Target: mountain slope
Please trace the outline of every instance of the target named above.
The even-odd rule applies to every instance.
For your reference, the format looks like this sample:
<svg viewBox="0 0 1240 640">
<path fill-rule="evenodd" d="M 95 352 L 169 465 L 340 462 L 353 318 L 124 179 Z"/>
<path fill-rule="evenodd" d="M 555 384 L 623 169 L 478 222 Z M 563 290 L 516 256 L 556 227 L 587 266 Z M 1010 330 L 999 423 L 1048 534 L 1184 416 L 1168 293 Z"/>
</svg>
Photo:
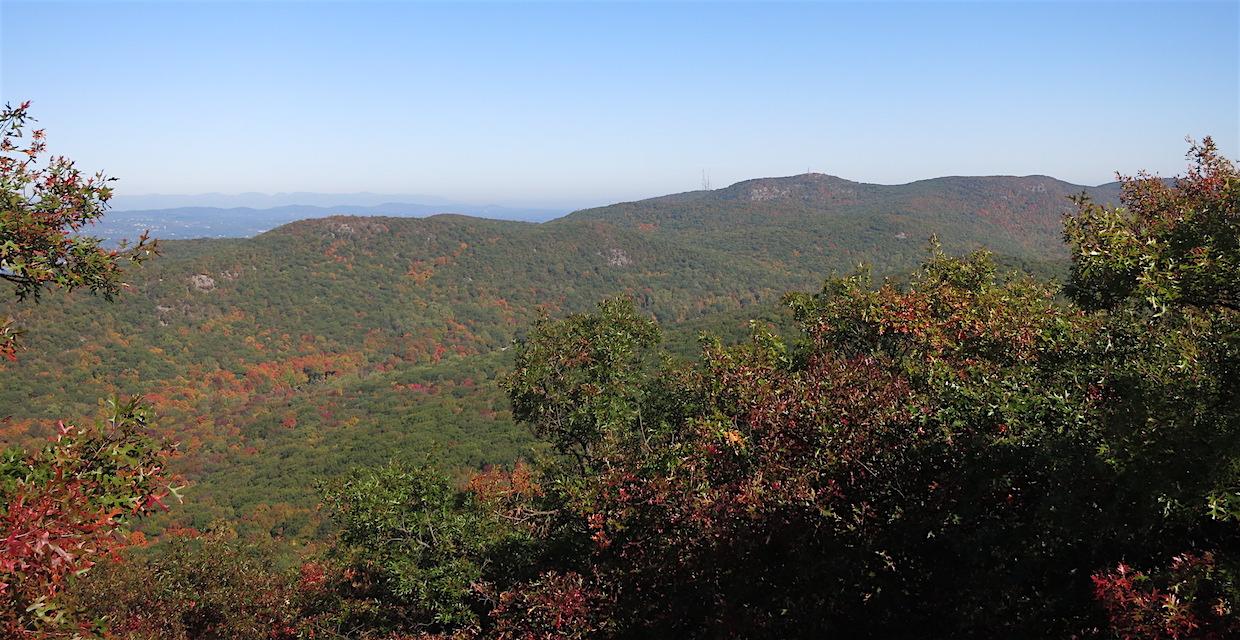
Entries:
<svg viewBox="0 0 1240 640">
<path fill-rule="evenodd" d="M 173 516 L 196 528 L 225 517 L 280 536 L 313 537 L 313 484 L 351 465 L 436 452 L 436 460 L 450 468 L 509 462 L 534 444 L 510 419 L 495 377 L 508 366 L 507 344 L 542 313 L 559 314 L 587 309 L 602 297 L 626 294 L 665 325 L 687 324 L 677 340 L 688 343 L 697 329 L 722 326 L 735 335 L 745 309 L 768 308 L 786 291 L 816 288 L 824 276 L 870 261 L 880 274 L 907 271 L 924 255 L 926 238 L 936 233 L 950 251 L 989 244 L 1019 264 L 1053 262 L 1059 255 L 1057 221 L 1075 187 L 1046 178 L 949 178 L 893 187 L 862 185 L 821 175 L 747 181 L 714 192 L 695 192 L 579 212 L 543 225 L 439 214 L 428 218 L 333 217 L 295 222 L 249 239 L 168 241 L 160 258 L 132 275 L 132 287 L 115 305 L 77 294 L 18 307 L 29 348 L 18 363 L 0 365 L 0 417 L 0 442 L 17 442 L 48 431 L 52 418 L 90 416 L 99 397 L 115 392 L 146 393 L 163 417 L 161 426 L 184 446 L 181 468 L 194 482 L 190 505 Z"/>
<path fill-rule="evenodd" d="M 606 220 L 619 226 L 677 236 L 700 246 L 713 247 L 748 255 L 772 254 L 799 261 L 803 268 L 816 269 L 839 262 L 839 255 L 871 260 L 895 250 L 894 264 L 906 264 L 911 252 L 920 252 L 927 237 L 937 234 L 949 250 L 962 250 L 985 246 L 998 253 L 1023 258 L 1064 256 L 1059 228 L 1062 214 L 1073 207 L 1069 197 L 1085 193 L 1097 201 L 1114 202 L 1119 198 L 1117 183 L 1088 188 L 1043 176 L 945 177 L 893 186 L 859 183 L 821 174 L 807 174 L 789 177 L 748 180 L 720 190 L 692 192 L 576 212 L 552 224 L 586 220 Z"/>
</svg>

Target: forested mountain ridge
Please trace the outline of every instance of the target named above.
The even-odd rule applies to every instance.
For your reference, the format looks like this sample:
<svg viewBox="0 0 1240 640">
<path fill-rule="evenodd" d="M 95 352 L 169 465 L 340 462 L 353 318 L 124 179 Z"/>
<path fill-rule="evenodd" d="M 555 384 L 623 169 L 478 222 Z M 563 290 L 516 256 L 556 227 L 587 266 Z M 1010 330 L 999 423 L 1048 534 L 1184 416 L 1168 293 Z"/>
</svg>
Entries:
<svg viewBox="0 0 1240 640">
<path fill-rule="evenodd" d="M 937 234 L 950 249 L 983 245 L 1000 254 L 1032 258 L 1066 255 L 1061 236 L 1061 217 L 1073 207 L 1069 198 L 1083 194 L 1098 202 L 1113 204 L 1119 200 L 1118 182 L 1088 188 L 1045 176 L 942 177 L 898 185 L 859 183 L 828 175 L 814 174 L 747 180 L 722 189 L 684 193 L 575 212 L 553 223 L 566 223 L 580 219 L 604 220 L 621 226 L 682 236 L 698 244 L 745 252 L 781 251 L 796 259 L 816 251 L 836 255 L 851 252 L 859 256 L 902 250 L 904 244 L 919 245 L 932 234 Z"/>
<path fill-rule="evenodd" d="M 603 296 L 626 295 L 668 327 L 691 319 L 699 329 L 734 320 L 735 311 L 775 302 L 785 291 L 814 289 L 824 277 L 869 262 L 880 275 L 906 272 L 922 259 L 931 234 L 952 251 L 994 246 L 1014 264 L 1033 268 L 1061 257 L 1057 220 L 1080 188 L 1044 178 L 950 178 L 896 187 L 852 183 L 824 175 L 754 180 L 711 192 L 696 192 L 578 212 L 558 221 L 537 224 L 442 215 L 419 219 L 339 216 L 293 222 L 251 239 L 166 241 L 161 258 L 130 274 L 130 287 L 114 305 L 77 293 L 18 307 L 18 320 L 32 330 L 19 363 L 1 365 L 0 415 L 12 417 L 0 428 L 6 444 L 46 433 L 55 417 L 92 414 L 98 399 L 116 392 L 143 392 L 165 417 L 161 426 L 183 445 L 182 468 L 195 483 L 190 504 L 175 515 L 200 528 L 216 517 L 245 521 L 265 512 L 260 528 L 278 535 L 313 535 L 305 514 L 313 506 L 313 481 L 357 464 L 437 450 L 444 465 L 474 467 L 520 457 L 532 441 L 512 423 L 494 379 L 507 362 L 506 345 L 543 312 L 555 315 L 587 309 Z M 386 448 L 368 446 L 381 434 Z M 1020 213 L 998 219 L 995 211 Z"/>
</svg>

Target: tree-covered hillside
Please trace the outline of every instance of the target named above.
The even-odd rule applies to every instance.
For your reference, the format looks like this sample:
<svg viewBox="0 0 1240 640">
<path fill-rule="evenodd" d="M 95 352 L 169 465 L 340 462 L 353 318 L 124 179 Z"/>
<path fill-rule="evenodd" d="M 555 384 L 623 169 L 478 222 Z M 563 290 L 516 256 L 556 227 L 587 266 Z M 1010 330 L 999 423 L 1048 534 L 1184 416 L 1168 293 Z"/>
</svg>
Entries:
<svg viewBox="0 0 1240 640">
<path fill-rule="evenodd" d="M 0 452 L 0 636 L 21 638 L 319 638 L 479 640 L 633 638 L 1230 638 L 1240 634 L 1240 174 L 1208 138 L 1191 148 L 1189 172 L 1171 183 L 1147 176 L 1122 179 L 1121 208 L 1079 197 L 1062 221 L 1070 259 L 1060 282 L 1012 270 L 1014 264 L 1056 270 L 1055 256 L 1005 242 L 1040 233 L 1036 206 L 992 180 L 947 180 L 936 196 L 954 202 L 979 189 L 1004 201 L 971 213 L 957 203 L 916 219 L 934 239 L 926 260 L 908 266 L 902 245 L 881 241 L 850 187 L 822 177 L 766 181 L 646 203 L 643 218 L 586 213 L 552 225 L 516 225 L 452 216 L 418 221 L 339 217 L 295 223 L 250 241 L 172 243 L 154 266 L 136 271 L 156 250 L 147 240 L 117 251 L 74 231 L 101 215 L 111 194 L 106 176 L 86 177 L 63 157 L 41 166 L 42 132 L 22 141 L 26 104 L 0 113 L 0 276 L 18 303 L 0 324 L 5 438 L 25 445 Z M 863 268 L 772 300 L 774 291 L 816 279 L 854 257 L 822 251 L 814 237 L 872 247 L 883 282 Z M 819 248 L 783 260 L 762 215 L 797 221 L 778 228 Z M 1013 253 L 1000 265 L 988 251 L 948 254 L 985 238 Z M 138 391 L 147 397 L 114 395 L 93 412 L 91 397 Z M 1004 207 L 1027 215 L 980 216 Z"/>
<path fill-rule="evenodd" d="M 691 192 L 577 212 L 551 224 L 568 224 L 582 220 L 602 220 L 627 228 L 670 235 L 693 244 L 780 263 L 791 268 L 810 268 L 825 272 L 838 267 L 841 258 L 871 263 L 883 270 L 906 268 L 923 251 L 925 238 L 936 233 L 950 252 L 985 247 L 999 254 L 1024 258 L 1067 257 L 1061 238 L 1061 217 L 1072 209 L 1070 197 L 1085 193 L 1098 202 L 1115 203 L 1119 195 L 1118 183 L 1086 188 L 1044 176 L 945 177 L 892 186 L 854 182 L 818 173 L 788 177 L 748 180 L 720 190 Z"/>
<path fill-rule="evenodd" d="M 178 466 L 193 482 L 190 505 L 175 517 L 197 528 L 223 517 L 279 536 L 314 537 L 312 484 L 354 464 L 431 451 L 447 467 L 476 468 L 529 455 L 530 439 L 513 425 L 494 379 L 508 363 L 507 345 L 541 315 L 583 311 L 604 296 L 626 295 L 666 326 L 743 329 L 741 310 L 774 303 L 784 291 L 812 288 L 824 277 L 869 262 L 879 274 L 904 274 L 922 258 L 931 234 L 951 249 L 997 246 L 1010 265 L 1044 271 L 1059 265 L 1058 218 L 1078 188 L 1046 178 L 958 178 L 894 187 L 859 185 L 820 175 L 744 182 L 732 187 L 584 211 L 552 223 L 533 224 L 444 215 L 427 218 L 335 217 L 294 222 L 251 239 L 165 241 L 159 259 L 134 272 L 117 305 L 80 294 L 17 305 L 17 323 L 30 329 L 21 360 L 3 365 L 0 399 L 4 443 L 26 442 L 48 432 L 55 417 L 93 415 L 98 399 L 119 392 L 145 394 L 163 416 L 162 427 L 183 446 Z M 686 356 L 694 353 L 692 330 L 684 330 L 672 350 Z"/>
</svg>

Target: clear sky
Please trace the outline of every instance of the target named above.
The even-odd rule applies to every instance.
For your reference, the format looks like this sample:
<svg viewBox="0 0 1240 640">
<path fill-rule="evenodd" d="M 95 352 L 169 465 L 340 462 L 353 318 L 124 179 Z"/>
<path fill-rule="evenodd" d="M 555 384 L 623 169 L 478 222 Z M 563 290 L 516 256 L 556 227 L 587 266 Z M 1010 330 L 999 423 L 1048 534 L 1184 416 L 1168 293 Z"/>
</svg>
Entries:
<svg viewBox="0 0 1240 640">
<path fill-rule="evenodd" d="M 862 181 L 896 183 L 943 175 L 1045 174 L 1092 185 L 1144 168 L 1170 175 L 1184 168 L 1185 136 L 1212 135 L 1233 159 L 1240 151 L 1240 3 L 847 3 L 447 4 L 331 2 L 204 3 L 0 2 L 0 99 L 13 102 L 30 99 L 54 151 L 116 176 L 121 194 L 280 191 L 426 193 L 475 202 L 592 204 L 700 188 L 703 169 L 716 187 L 747 178 L 817 171 Z"/>
</svg>

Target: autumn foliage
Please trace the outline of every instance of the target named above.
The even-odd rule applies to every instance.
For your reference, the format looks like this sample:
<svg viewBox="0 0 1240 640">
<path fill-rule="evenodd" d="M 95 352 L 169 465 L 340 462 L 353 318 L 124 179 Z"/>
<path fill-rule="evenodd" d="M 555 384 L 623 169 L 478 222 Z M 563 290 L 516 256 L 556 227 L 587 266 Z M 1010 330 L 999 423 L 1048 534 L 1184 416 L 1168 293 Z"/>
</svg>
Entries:
<svg viewBox="0 0 1240 640">
<path fill-rule="evenodd" d="M 830 280 L 820 292 L 786 299 L 805 337 L 793 341 L 757 326 L 750 344 L 728 347 L 706 339 L 700 361 L 686 368 L 658 355 L 653 325 L 624 302 L 606 302 L 596 312 L 543 323 L 522 344 L 508 386 L 517 414 L 563 455 L 542 464 L 530 510 L 546 514 L 533 532 L 552 550 L 538 561 L 584 580 L 550 604 L 530 593 L 531 610 L 573 613 L 584 598 L 606 613 L 601 635 L 655 637 L 980 637 L 1007 636 L 1227 637 L 1237 631 L 1235 474 L 1240 457 L 1237 404 L 1237 329 L 1234 302 L 1239 177 L 1208 140 L 1193 149 L 1190 173 L 1172 183 L 1145 177 L 1125 181 L 1123 208 L 1100 207 L 1082 198 L 1064 226 L 1076 266 L 1064 301 L 1054 286 L 1000 272 L 983 252 L 959 259 L 938 252 L 904 285 L 871 282 L 864 273 Z M 572 637 L 547 618 L 532 637 Z M 524 589 L 547 589 L 529 581 L 503 591 L 508 603 Z"/>
<path fill-rule="evenodd" d="M 4 458 L 0 614 L 8 634 L 91 632 L 136 638 L 380 638 L 546 640 L 557 638 L 1228 638 L 1240 633 L 1240 417 L 1240 175 L 1208 139 L 1192 147 L 1190 172 L 1173 182 L 1144 176 L 1124 180 L 1123 207 L 1103 206 L 1082 197 L 1063 223 L 1073 270 L 1063 286 L 1004 271 L 985 250 L 954 257 L 933 242 L 924 264 L 901 281 L 876 281 L 864 270 L 828 279 L 819 291 L 785 296 L 789 331 L 754 322 L 748 340 L 734 345 L 703 334 L 698 357 L 687 361 L 665 350 L 659 325 L 627 299 L 605 300 L 592 312 L 539 320 L 515 345 L 511 371 L 502 379 L 513 413 L 541 442 L 523 463 L 466 474 L 443 469 L 432 455 L 354 471 L 319 484 L 328 545 L 295 558 L 221 534 L 170 536 L 140 553 L 120 554 L 126 523 L 165 506 L 174 489 L 165 469 L 170 452 L 145 435 L 148 417 L 137 401 L 116 404 L 93 431 L 67 427 L 42 453 L 11 452 Z M 46 196 L 6 206 L 3 233 L 13 236 L 2 270 L 23 297 L 53 285 L 115 291 L 114 254 L 56 243 L 39 223 L 66 228 L 97 215 L 105 188 L 54 163 Z M 347 358 L 305 357 L 214 377 L 216 387 L 282 396 L 360 365 Z M 463 244 L 441 262 L 414 262 L 408 274 L 419 286 L 468 249 Z M 39 261 L 50 252 L 87 252 L 76 276 L 56 271 L 74 260 Z M 291 409 L 271 421 L 281 433 L 304 428 Z M 332 252 L 361 230 L 333 226 Z M 436 388 L 406 381 L 394 387 L 424 398 Z M 27 165 L 8 163 L 5 169 L 22 181 Z M 434 349 L 431 362 L 441 366 L 448 349 Z M 57 201 L 77 212 L 58 217 Z"/>
<path fill-rule="evenodd" d="M 1112 634 L 1123 639 L 1173 640 L 1182 638 L 1223 639 L 1240 634 L 1240 620 L 1234 610 L 1236 586 L 1234 575 L 1227 575 L 1210 551 L 1199 554 L 1188 553 L 1174 557 L 1162 575 L 1150 575 L 1121 563 L 1112 570 L 1093 575 L 1095 596 L 1106 610 Z"/>
<path fill-rule="evenodd" d="M 57 599 L 73 579 L 142 537 L 128 535 L 128 524 L 156 510 L 166 510 L 176 488 L 166 470 L 171 451 L 160 446 L 149 435 L 149 414 L 136 399 L 111 401 L 106 416 L 85 429 L 62 423 L 56 439 L 41 451 L 29 455 L 11 449 L 0 462 L 0 494 L 5 506 L 0 522 L 0 623 L 7 637 L 20 637 L 28 633 L 53 631 L 71 625 L 73 612 L 63 608 Z"/>
</svg>

